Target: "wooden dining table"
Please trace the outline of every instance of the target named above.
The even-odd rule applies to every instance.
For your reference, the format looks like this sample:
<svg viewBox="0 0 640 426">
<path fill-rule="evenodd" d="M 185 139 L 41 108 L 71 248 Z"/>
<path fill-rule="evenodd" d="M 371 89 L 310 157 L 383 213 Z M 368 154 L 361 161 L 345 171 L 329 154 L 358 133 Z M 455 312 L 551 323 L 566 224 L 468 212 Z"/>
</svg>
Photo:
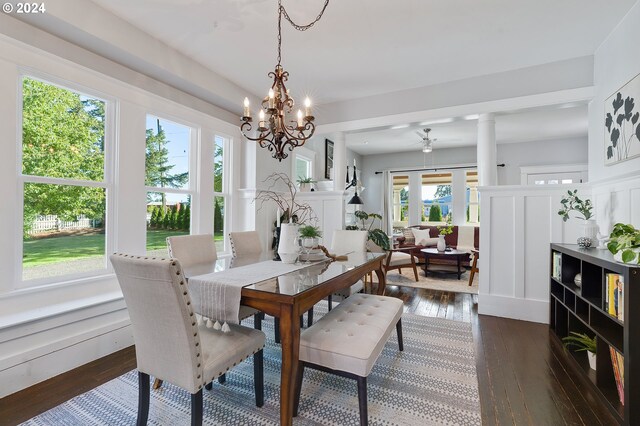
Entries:
<svg viewBox="0 0 640 426">
<path fill-rule="evenodd" d="M 242 287 L 240 304 L 254 308 L 267 314 L 279 318 L 282 357 L 280 397 L 280 425 L 292 425 L 295 390 L 295 379 L 300 366 L 299 349 L 301 326 L 300 316 L 320 301 L 339 290 L 351 286 L 370 272 L 375 272 L 378 279 L 377 294 L 384 295 L 386 282 L 383 267 L 385 253 L 349 253 L 346 261 L 335 261 L 327 260 L 311 263 L 301 269 Z M 248 258 L 221 259 L 214 264 L 192 266 L 184 269 L 187 278 L 199 275 L 264 261 L 269 259 L 267 254 Z"/>
</svg>

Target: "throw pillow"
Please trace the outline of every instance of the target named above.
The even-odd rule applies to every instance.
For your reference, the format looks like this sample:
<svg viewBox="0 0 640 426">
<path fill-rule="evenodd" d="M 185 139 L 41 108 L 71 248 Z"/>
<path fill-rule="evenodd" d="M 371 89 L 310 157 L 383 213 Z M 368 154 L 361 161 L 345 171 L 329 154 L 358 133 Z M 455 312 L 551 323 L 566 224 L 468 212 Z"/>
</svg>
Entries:
<svg viewBox="0 0 640 426">
<path fill-rule="evenodd" d="M 427 229 L 422 230 L 417 228 L 411 228 L 415 238 L 415 241 L 416 245 L 424 245 L 420 242 L 423 240 L 426 240 L 430 238 L 430 231 L 431 230 Z"/>
<path fill-rule="evenodd" d="M 428 239 L 424 239 L 417 243 L 417 245 L 423 246 L 426 247 L 431 247 L 436 246 L 439 239 L 437 238 L 426 238 Z"/>
<path fill-rule="evenodd" d="M 405 239 L 404 242 L 405 245 L 414 245 L 415 243 L 415 238 L 411 228 L 403 228 L 402 232 Z"/>
</svg>

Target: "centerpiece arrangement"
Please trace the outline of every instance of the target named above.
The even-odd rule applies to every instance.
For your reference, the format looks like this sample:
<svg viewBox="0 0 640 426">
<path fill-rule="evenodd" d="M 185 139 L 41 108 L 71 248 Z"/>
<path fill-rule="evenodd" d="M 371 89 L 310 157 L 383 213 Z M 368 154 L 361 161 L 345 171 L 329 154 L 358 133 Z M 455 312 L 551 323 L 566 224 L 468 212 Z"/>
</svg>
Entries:
<svg viewBox="0 0 640 426">
<path fill-rule="evenodd" d="M 305 260 L 308 262 L 310 259 L 312 250 L 318 250 L 319 242 L 319 238 L 322 238 L 322 233 L 318 227 L 310 225 L 304 225 L 299 230 L 299 234 L 302 248 L 304 252 Z"/>
<path fill-rule="evenodd" d="M 446 249 L 446 245 L 445 236 L 453 233 L 453 226 L 449 225 L 445 226 L 438 226 L 437 228 L 439 232 L 438 239 L 439 237 L 436 247 L 439 252 L 444 252 Z"/>
<path fill-rule="evenodd" d="M 300 247 L 298 243 L 300 224 L 313 224 L 317 223 L 317 216 L 312 208 L 307 203 L 300 203 L 296 201 L 297 189 L 295 184 L 285 173 L 273 173 L 266 178 L 263 182 L 267 183 L 267 188 L 262 190 L 257 191 L 254 201 L 259 204 L 259 211 L 263 207 L 265 203 L 275 203 L 278 208 L 277 218 L 276 235 L 278 239 L 277 252 L 280 259 L 285 263 L 294 263 L 297 259 Z"/>
<path fill-rule="evenodd" d="M 564 223 L 569 219 L 569 213 L 573 211 L 582 215 L 583 225 L 583 236 L 577 239 L 577 244 L 583 248 L 587 248 L 597 243 L 598 226 L 592 218 L 593 214 L 593 206 L 590 199 L 583 200 L 577 196 L 577 189 L 572 191 L 569 189 L 567 195 L 561 200 L 562 208 L 558 211 L 558 215 L 562 216 Z"/>
</svg>

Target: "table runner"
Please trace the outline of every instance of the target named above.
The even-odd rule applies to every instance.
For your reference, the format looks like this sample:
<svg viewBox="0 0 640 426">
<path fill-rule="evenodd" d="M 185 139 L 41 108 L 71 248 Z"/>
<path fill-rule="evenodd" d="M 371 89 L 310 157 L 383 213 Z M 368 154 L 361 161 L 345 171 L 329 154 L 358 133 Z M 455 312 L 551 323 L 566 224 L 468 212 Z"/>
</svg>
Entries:
<svg viewBox="0 0 640 426">
<path fill-rule="evenodd" d="M 194 307 L 206 322 L 207 326 L 227 332 L 229 328 L 227 322 L 239 324 L 239 313 L 242 287 L 253 284 L 301 269 L 311 265 L 307 264 L 287 264 L 277 261 L 271 260 L 202 275 L 193 276 L 188 279 L 188 285 Z"/>
</svg>

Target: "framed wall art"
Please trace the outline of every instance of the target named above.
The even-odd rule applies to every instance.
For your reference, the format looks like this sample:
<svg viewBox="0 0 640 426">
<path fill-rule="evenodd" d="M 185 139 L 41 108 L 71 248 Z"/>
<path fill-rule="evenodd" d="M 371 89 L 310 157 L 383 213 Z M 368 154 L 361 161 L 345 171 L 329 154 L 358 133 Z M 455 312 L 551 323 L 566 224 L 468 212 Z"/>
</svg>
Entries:
<svg viewBox="0 0 640 426">
<path fill-rule="evenodd" d="M 605 145 L 605 165 L 609 166 L 632 158 L 640 156 L 640 106 L 635 103 L 640 101 L 640 73 L 630 81 L 608 98 L 605 102 Z"/>
<path fill-rule="evenodd" d="M 334 147 L 334 142 L 327 139 L 325 139 L 325 179 L 332 180 L 331 173 L 332 168 L 333 170 Z"/>
</svg>

